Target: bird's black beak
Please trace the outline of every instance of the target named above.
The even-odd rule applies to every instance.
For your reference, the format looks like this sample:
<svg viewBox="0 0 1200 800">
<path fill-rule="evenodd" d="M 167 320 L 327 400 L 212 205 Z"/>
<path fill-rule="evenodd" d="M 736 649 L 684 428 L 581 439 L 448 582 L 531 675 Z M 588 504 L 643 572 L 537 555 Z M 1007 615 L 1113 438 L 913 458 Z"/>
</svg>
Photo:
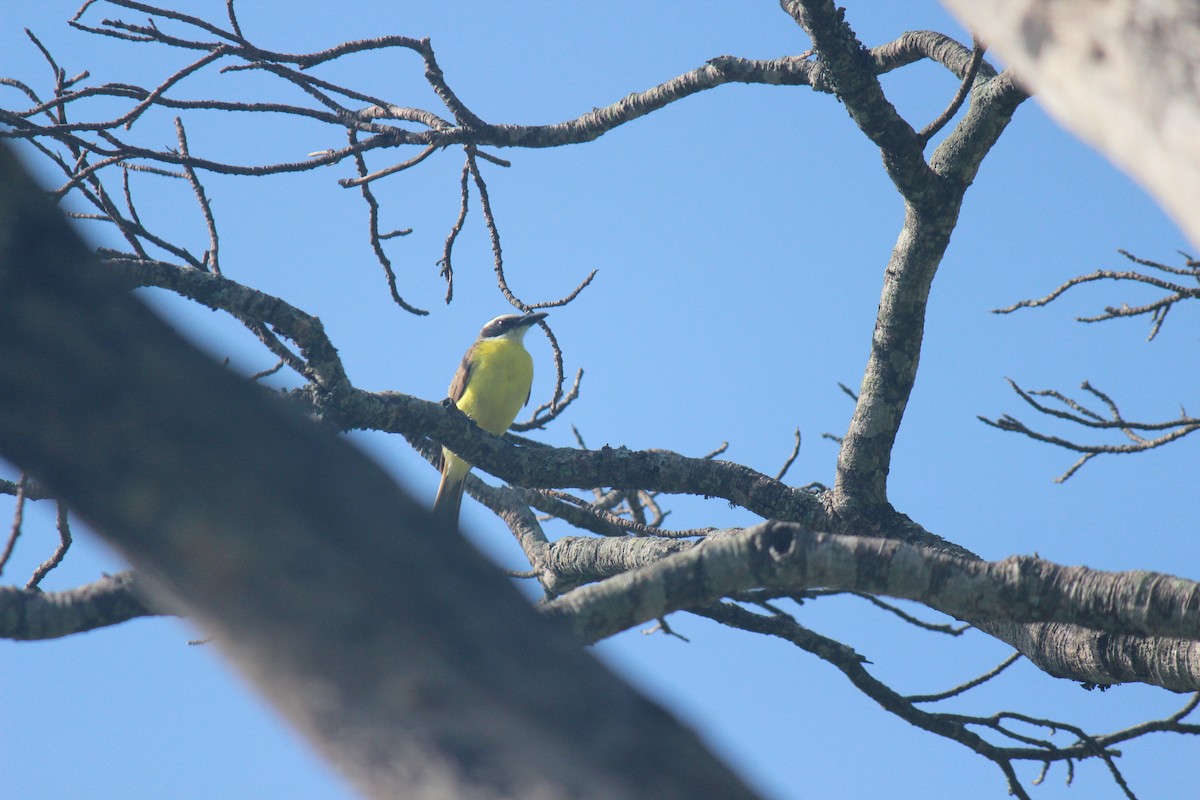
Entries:
<svg viewBox="0 0 1200 800">
<path fill-rule="evenodd" d="M 543 312 L 529 312 L 521 320 L 521 326 L 531 326 L 536 323 L 547 317 L 549 313 Z"/>
</svg>

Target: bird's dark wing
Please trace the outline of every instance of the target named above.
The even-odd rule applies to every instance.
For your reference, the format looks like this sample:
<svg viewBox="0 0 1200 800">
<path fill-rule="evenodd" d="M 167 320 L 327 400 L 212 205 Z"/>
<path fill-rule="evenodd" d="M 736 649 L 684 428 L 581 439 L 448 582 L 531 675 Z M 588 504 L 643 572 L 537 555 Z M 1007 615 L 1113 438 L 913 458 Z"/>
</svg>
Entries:
<svg viewBox="0 0 1200 800">
<path fill-rule="evenodd" d="M 471 362 L 472 348 L 467 351 L 463 358 L 459 368 L 454 377 L 448 391 L 448 398 L 457 404 L 458 400 L 463 396 L 471 373 Z"/>
</svg>

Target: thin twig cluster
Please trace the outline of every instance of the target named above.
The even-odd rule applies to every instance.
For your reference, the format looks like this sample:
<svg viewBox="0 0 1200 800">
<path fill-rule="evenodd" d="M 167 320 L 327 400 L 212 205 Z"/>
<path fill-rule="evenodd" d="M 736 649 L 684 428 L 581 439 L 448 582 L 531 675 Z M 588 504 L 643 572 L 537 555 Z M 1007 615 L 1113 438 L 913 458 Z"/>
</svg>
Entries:
<svg viewBox="0 0 1200 800">
<path fill-rule="evenodd" d="M 1078 459 L 1055 481 L 1060 483 L 1069 479 L 1087 462 L 1099 455 L 1146 452 L 1176 441 L 1200 428 L 1200 419 L 1194 418 L 1181 406 L 1179 416 L 1169 420 L 1142 422 L 1127 419 L 1111 396 L 1084 380 L 1080 388 L 1092 397 L 1092 406 L 1055 390 L 1027 391 L 1010 379 L 1010 386 L 1025 403 L 1044 416 L 1061 420 L 1091 431 L 1117 431 L 1128 441 L 1120 444 L 1091 443 L 1040 432 L 1007 413 L 995 420 L 982 416 L 978 417 L 985 424 L 1081 454 Z M 1155 300 L 1137 305 L 1106 306 L 1103 313 L 1076 318 L 1081 322 L 1091 323 L 1149 315 L 1152 324 L 1146 341 L 1153 341 L 1160 332 L 1169 312 L 1183 301 L 1200 299 L 1200 262 L 1183 252 L 1184 266 L 1176 267 L 1138 257 L 1124 250 L 1119 250 L 1127 260 L 1175 278 L 1188 278 L 1187 284 L 1138 271 L 1100 270 L 1068 280 L 1043 297 L 1019 302 L 994 312 L 1008 314 L 1022 308 L 1038 308 L 1047 306 L 1075 287 L 1102 281 L 1148 286 L 1167 293 Z M 1036 398 L 1047 398 L 1050 402 L 1043 402 Z"/>
</svg>

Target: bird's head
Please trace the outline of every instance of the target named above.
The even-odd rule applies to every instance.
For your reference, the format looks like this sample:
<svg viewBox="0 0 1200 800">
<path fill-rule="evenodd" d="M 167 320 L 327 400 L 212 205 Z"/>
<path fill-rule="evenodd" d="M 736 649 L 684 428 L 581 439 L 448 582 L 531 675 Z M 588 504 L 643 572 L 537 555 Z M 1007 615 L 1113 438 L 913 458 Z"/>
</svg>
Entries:
<svg viewBox="0 0 1200 800">
<path fill-rule="evenodd" d="M 531 312 L 524 314 L 501 315 L 491 320 L 480 330 L 479 339 L 509 339 L 521 342 L 529 328 L 547 316 L 546 312 Z"/>
</svg>

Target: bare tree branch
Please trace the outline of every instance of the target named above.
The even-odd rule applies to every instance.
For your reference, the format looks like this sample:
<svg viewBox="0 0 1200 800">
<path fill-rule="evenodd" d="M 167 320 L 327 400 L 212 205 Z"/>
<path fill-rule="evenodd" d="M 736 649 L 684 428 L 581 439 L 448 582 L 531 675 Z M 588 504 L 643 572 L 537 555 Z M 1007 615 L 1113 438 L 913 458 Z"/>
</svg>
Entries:
<svg viewBox="0 0 1200 800">
<path fill-rule="evenodd" d="M 1200 427 L 1200 420 L 1190 417 L 1183 408 L 1176 419 L 1149 423 L 1126 420 L 1112 397 L 1084 381 L 1080 388 L 1101 402 L 1107 411 L 1097 411 L 1055 390 L 1026 391 L 1009 378 L 1009 383 L 1021 399 L 1041 414 L 1063 420 L 1086 428 L 1119 431 L 1129 440 L 1128 444 L 1092 444 L 1036 431 L 1007 413 L 995 420 L 980 416 L 984 424 L 1082 454 L 1074 464 L 1055 480 L 1059 483 L 1065 482 L 1090 460 L 1102 454 L 1126 454 L 1152 450 L 1182 438 Z M 1151 315 L 1150 342 L 1157 336 L 1170 310 L 1183 300 L 1200 298 L 1200 286 L 1186 286 L 1152 275 L 1134 271 L 1099 270 L 1093 273 L 1070 279 L 1042 298 L 1017 302 L 994 313 L 1010 313 L 1020 308 L 1045 307 L 1076 286 L 1103 280 L 1147 285 L 1170 293 L 1152 302 L 1137 306 L 1108 306 L 1102 314 L 1076 318 L 1084 323 Z M 1200 264 L 1186 254 L 1184 267 L 1175 267 L 1139 258 L 1121 249 L 1121 254 L 1131 261 L 1169 275 L 1187 277 L 1200 284 Z M 1058 406 L 1041 403 L 1035 397 L 1050 397 Z M 1160 431 L 1162 435 L 1146 438 L 1143 433 Z"/>
<path fill-rule="evenodd" d="M 973 86 L 983 60 L 985 48 L 976 38 L 973 42 L 973 50 L 970 64 L 967 74 L 963 77 L 959 88 L 948 106 L 939 117 L 929 123 L 918 135 L 922 143 L 928 143 L 958 112 Z"/>
<path fill-rule="evenodd" d="M 135 573 L 126 571 L 68 591 L 47 593 L 33 588 L 0 587 L 0 625 L 4 638 L 19 640 L 40 640 L 61 637 L 120 623 L 136 618 L 171 613 L 160 609 L 145 596 L 145 590 Z"/>
<path fill-rule="evenodd" d="M 1042 414 L 1091 429 L 1120 431 L 1130 442 L 1126 444 L 1086 444 L 1036 431 L 1010 415 L 1004 415 L 995 420 L 981 416 L 977 417 L 987 425 L 1082 454 L 1072 466 L 1055 480 L 1060 484 L 1069 479 L 1088 461 L 1101 454 L 1127 454 L 1152 450 L 1182 438 L 1200 428 L 1200 419 L 1190 417 L 1184 410 L 1175 420 L 1155 422 L 1138 422 L 1125 419 L 1117 404 L 1107 395 L 1084 381 L 1081 388 L 1101 401 L 1107 408 L 1106 414 L 1095 411 L 1065 395 L 1053 390 L 1026 391 L 1009 378 L 1009 384 L 1022 400 Z M 1040 403 L 1035 397 L 1049 397 L 1068 410 Z M 1140 432 L 1164 431 L 1161 435 L 1151 438 L 1143 437 Z"/>
<path fill-rule="evenodd" d="M 412 229 L 395 230 L 385 233 L 380 233 L 379 222 L 380 207 L 369 184 L 371 180 L 412 167 L 421 162 L 435 151 L 434 146 L 429 146 L 416 156 L 402 163 L 369 175 L 366 163 L 361 152 L 355 152 L 354 157 L 359 176 L 356 180 L 345 179 L 339 183 L 344 186 L 358 185 L 368 208 L 368 230 L 370 243 L 374 253 L 384 270 L 391 297 L 396 304 L 405 310 L 419 316 L 427 315 L 428 311 L 410 305 L 399 294 L 395 272 L 383 246 L 383 240 L 410 234 Z M 358 144 L 357 132 L 352 129 L 348 131 L 351 148 Z"/>
<path fill-rule="evenodd" d="M 1039 299 L 1021 301 L 1004 308 L 996 309 L 994 313 L 1007 314 L 1021 308 L 1043 307 L 1057 299 L 1075 286 L 1105 280 L 1135 283 L 1154 287 L 1170 293 L 1150 303 L 1132 307 L 1124 303 L 1119 306 L 1107 306 L 1102 314 L 1076 318 L 1082 322 L 1097 322 L 1150 314 L 1152 326 L 1147 341 L 1152 341 L 1159 333 L 1169 311 L 1180 301 L 1200 298 L 1200 286 L 1182 286 L 1177 283 L 1140 272 L 1129 271 L 1098 270 L 1090 274 L 1070 279 L 1045 296 Z M 1150 267 L 1165 273 L 1190 278 L 1200 284 L 1200 263 L 1184 253 L 1185 266 L 1181 268 L 1139 258 L 1124 250 L 1118 250 L 1121 254 L 1134 263 Z"/>
<path fill-rule="evenodd" d="M 998 675 L 1021 658 L 1020 652 L 1015 652 L 993 669 L 971 680 L 945 691 L 933 694 L 919 695 L 911 695 L 906 698 L 909 702 L 916 703 L 937 702 L 957 696 L 990 680 Z"/>
<path fill-rule="evenodd" d="M 60 538 L 59 543 L 52 555 L 37 567 L 25 587 L 26 590 L 35 590 L 48 573 L 61 563 L 73 540 L 70 530 L 67 509 L 61 501 L 56 503 L 56 525 Z"/>
<path fill-rule="evenodd" d="M 831 85 L 860 129 L 883 152 L 885 168 L 902 195 L 915 197 L 925 192 L 931 175 L 922 153 L 922 144 L 916 133 L 887 100 L 877 79 L 877 72 L 871 58 L 831 0 L 781 0 L 781 5 L 811 37 L 823 81 Z"/>
<path fill-rule="evenodd" d="M 515 447 L 508 443 L 512 437 L 496 437 L 478 428 L 460 414 L 450 412 L 440 404 L 392 392 L 371 393 L 355 389 L 340 402 L 339 425 L 418 436 L 428 436 L 448 446 L 472 464 L 508 482 L 532 488 L 593 488 L 599 486 L 624 486 L 679 493 L 696 494 L 725 499 L 766 518 L 785 519 L 817 528 L 825 528 L 830 519 L 819 498 L 801 489 L 795 489 L 744 466 L 728 461 L 690 458 L 666 451 L 632 451 L 623 447 L 587 451 L 543 446 Z"/>
<path fill-rule="evenodd" d="M 1168 667 L 1148 681 L 1177 691 L 1200 690 L 1200 583 L 1148 572 L 1106 573 L 1079 567 L 1062 567 L 1030 557 L 1014 557 L 993 563 L 927 551 L 894 541 L 805 532 L 801 527 L 785 523 L 767 522 L 734 534 L 709 538 L 701 544 L 646 567 L 573 592 L 544 607 L 545 613 L 569 619 L 579 637 L 592 642 L 679 609 L 699 607 L 732 592 L 761 587 L 798 591 L 813 588 L 848 589 L 914 600 L 988 630 L 997 623 L 1055 622 L 1127 637 L 1145 637 L 1180 643 L 1175 668 Z"/>
<path fill-rule="evenodd" d="M 3 549 L 0 553 L 0 575 L 14 552 L 16 543 L 22 532 L 27 486 L 27 476 L 23 471 L 17 481 L 13 484 L 15 500 L 11 528 Z"/>
<path fill-rule="evenodd" d="M 775 476 L 775 480 L 782 481 L 798 456 L 801 448 L 801 433 L 799 428 L 796 428 L 794 434 L 795 442 L 791 453 Z"/>
<path fill-rule="evenodd" d="M 831 0 L 781 0 L 781 5 L 812 38 L 821 81 L 830 84 L 858 126 L 880 149 L 886 171 L 906 202 L 905 226 L 887 269 L 872 348 L 851 425 L 841 442 L 836 485 L 831 499 L 841 516 L 859 519 L 864 534 L 872 529 L 875 514 L 888 507 L 886 483 L 892 448 L 916 376 L 929 288 L 945 250 L 965 191 L 984 157 L 1025 95 L 1014 88 L 1007 76 L 996 76 L 990 68 L 973 85 L 971 108 L 965 118 L 925 163 L 922 139 L 888 102 L 877 78 L 878 68 Z M 909 43 L 909 54 L 931 52 Z M 972 72 L 968 55 L 962 77 Z M 891 57 L 896 58 L 905 48 L 895 47 Z"/>
</svg>

